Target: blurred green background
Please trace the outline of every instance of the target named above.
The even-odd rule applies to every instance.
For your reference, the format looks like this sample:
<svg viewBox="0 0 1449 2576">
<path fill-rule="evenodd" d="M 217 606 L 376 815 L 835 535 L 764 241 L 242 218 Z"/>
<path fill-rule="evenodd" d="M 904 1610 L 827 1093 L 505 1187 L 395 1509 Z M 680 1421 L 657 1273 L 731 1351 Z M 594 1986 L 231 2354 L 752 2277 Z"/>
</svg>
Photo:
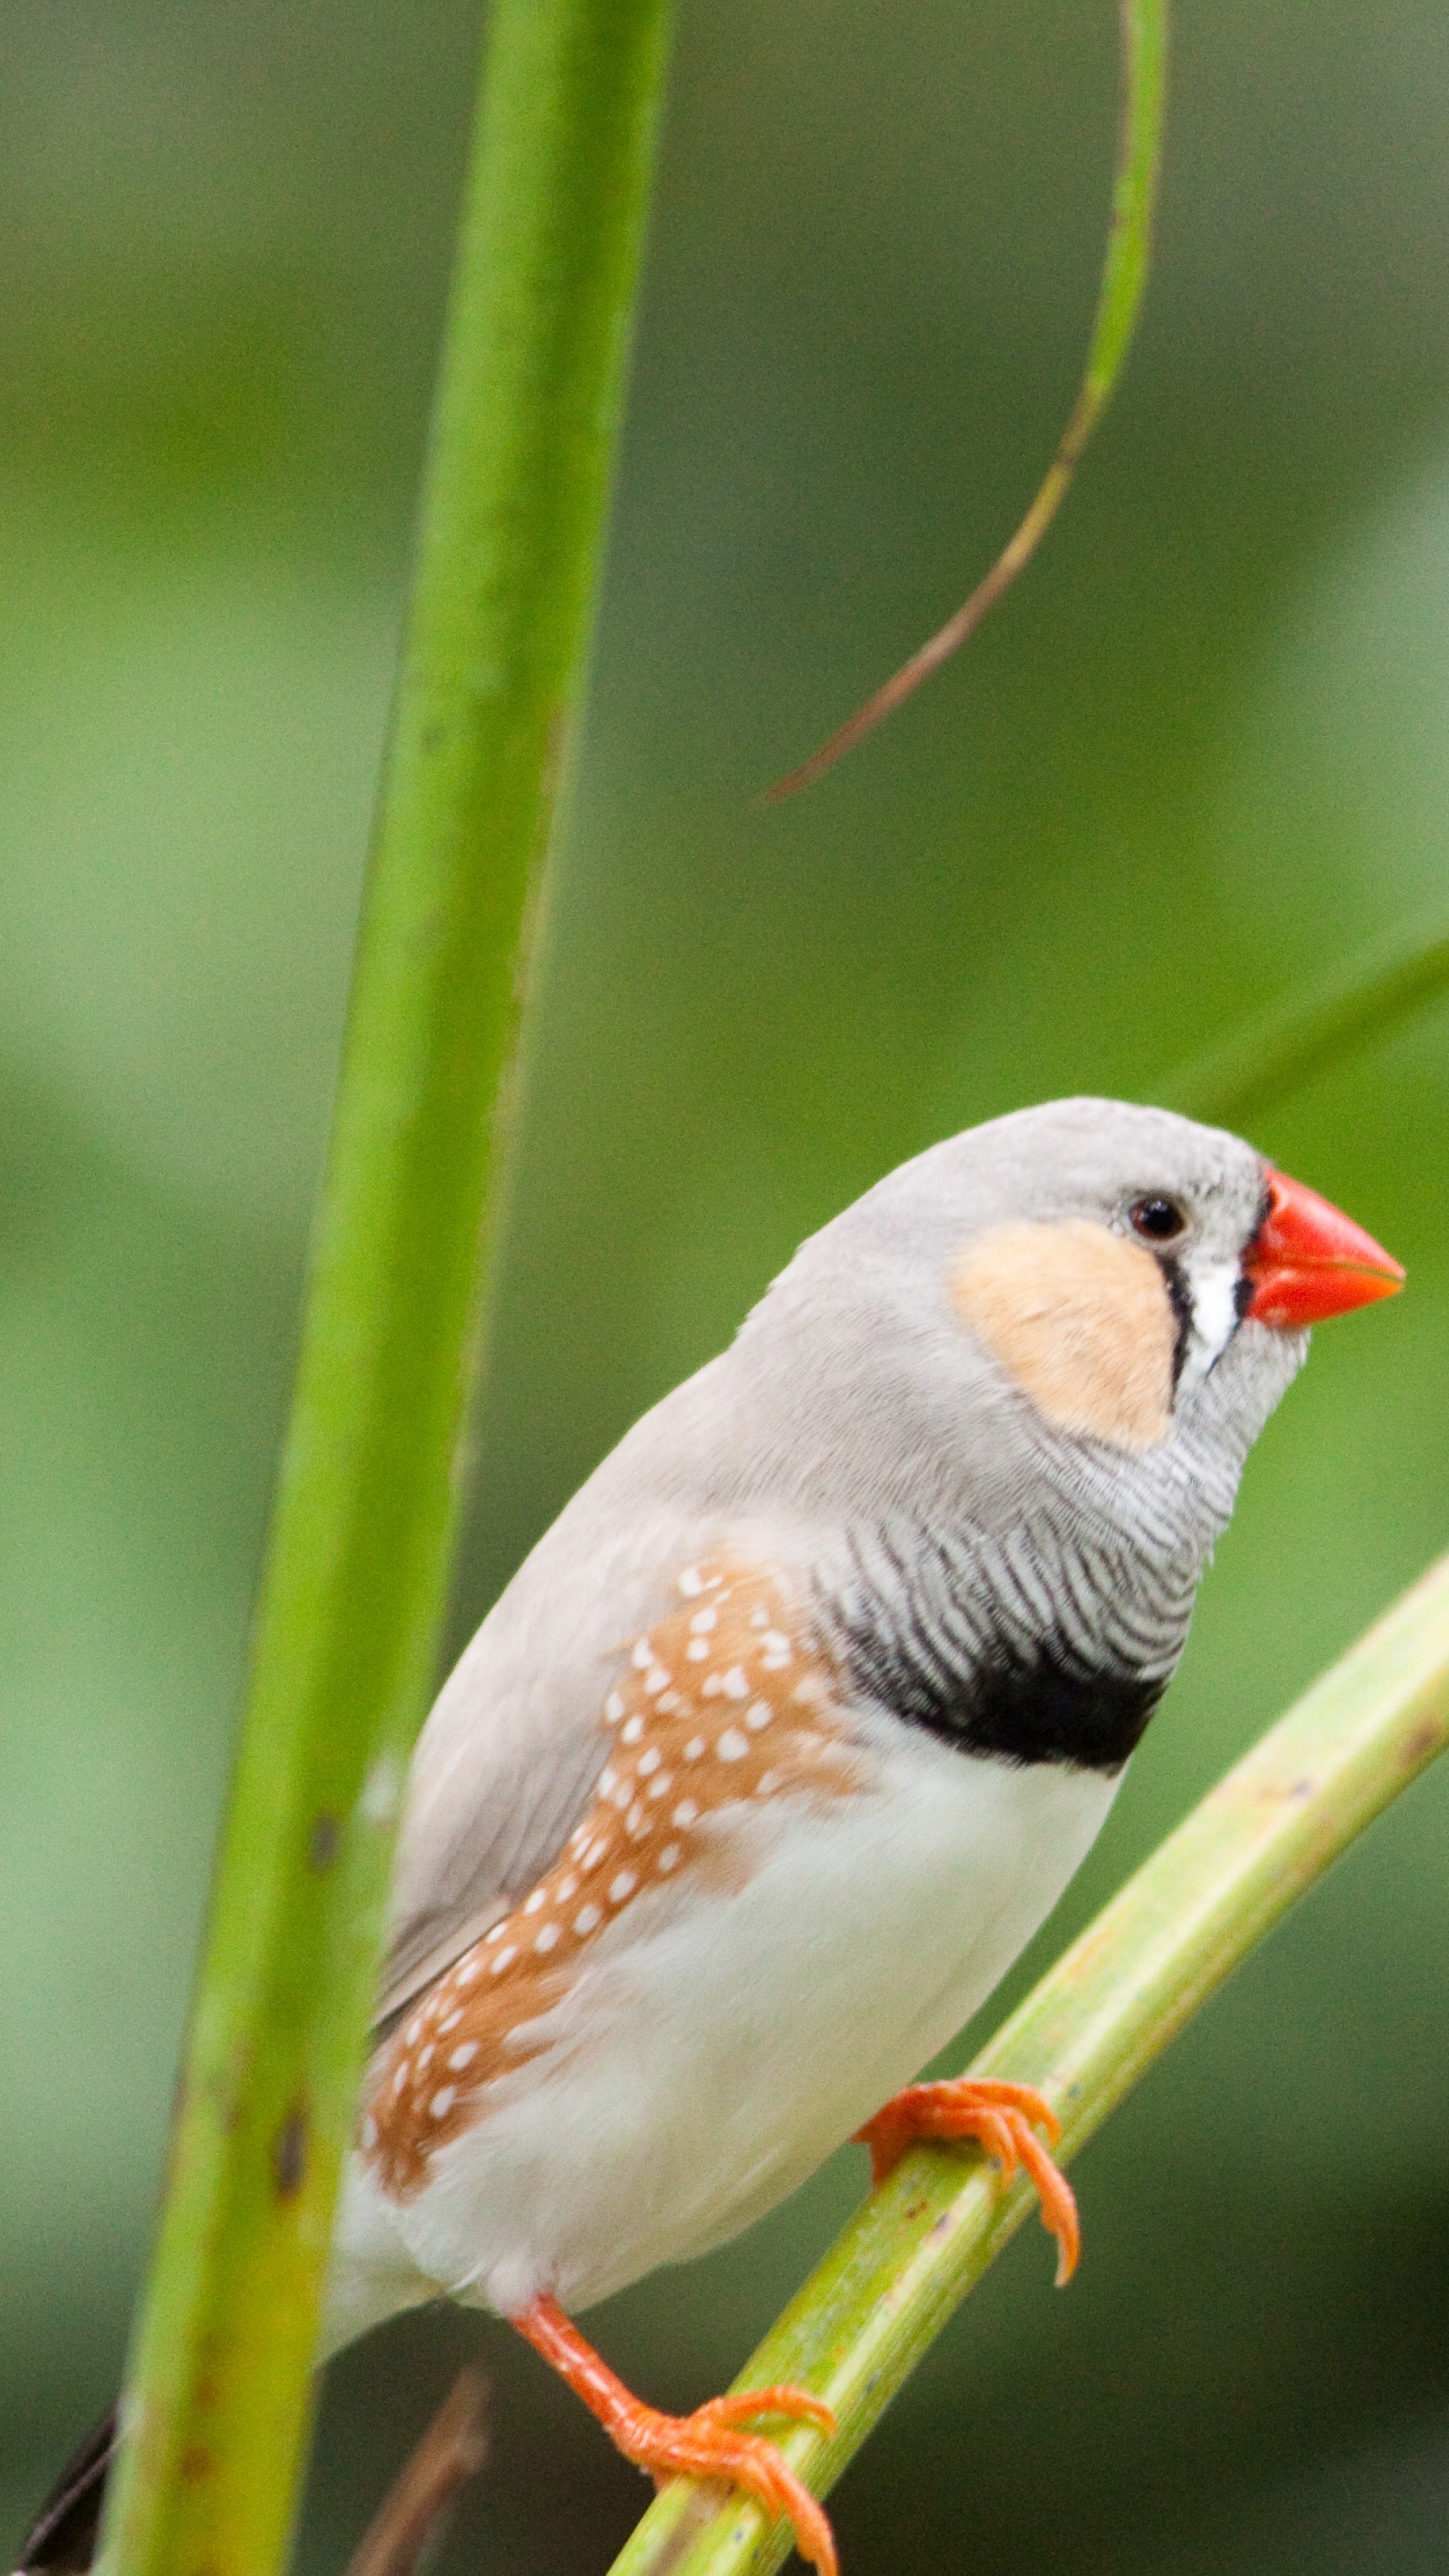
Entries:
<svg viewBox="0 0 1449 2576">
<path fill-rule="evenodd" d="M 1449 905 L 1449 17 L 1429 0 L 1195 0 L 1180 13 L 1159 266 L 1130 376 L 1043 556 L 958 665 L 818 792 L 775 813 L 752 801 L 958 600 L 1005 537 L 1049 455 L 1076 382 L 1100 255 L 1117 89 L 1112 9 L 1062 1 L 694 0 L 684 6 L 590 717 L 558 865 L 456 1637 L 617 1432 L 725 1337 L 798 1238 L 901 1156 L 981 1116 L 1072 1088 L 1148 1097 L 1175 1063 L 1390 926 Z M 0 1398 L 7 1427 L 0 1504 L 0 2527 L 12 2538 L 73 2439 L 112 2393 L 147 2233 L 290 1361 L 481 26 L 469 0 L 9 0 L 0 135 Z M 1066 2299 L 1033 2228 L 970 2302 L 836 2498 L 847 2576 L 927 2564 L 981 2576 L 1441 2569 L 1449 2510 L 1449 1778 L 1430 1775 L 1279 1933 L 1082 2160 L 1087 2260 Z M 1409 1262 L 1408 1296 L 1328 1331 L 1254 1460 L 1183 1670 L 1091 1863 L 1035 1953 L 1049 1954 L 1225 1762 L 1449 1537 L 1449 1005 L 1422 1014 L 1263 1121 L 1258 1140 Z M 495 2460 L 447 2544 L 448 2571 L 601 2570 L 646 2493 L 577 2406 L 501 2328 L 414 2317 L 342 2359 L 326 2390 L 301 2562 L 333 2571 L 464 2350 L 481 2345 L 495 2380 Z M 724 2383 L 864 2183 L 855 2150 L 739 2246 L 626 2294 L 593 2321 L 611 2358 L 653 2398 L 684 2406 Z"/>
</svg>

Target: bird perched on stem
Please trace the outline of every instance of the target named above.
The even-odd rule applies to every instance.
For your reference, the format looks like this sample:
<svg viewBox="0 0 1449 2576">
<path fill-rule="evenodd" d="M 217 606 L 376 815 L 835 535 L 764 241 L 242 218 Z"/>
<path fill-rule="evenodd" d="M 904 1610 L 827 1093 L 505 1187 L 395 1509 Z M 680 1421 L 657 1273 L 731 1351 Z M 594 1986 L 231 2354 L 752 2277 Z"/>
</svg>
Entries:
<svg viewBox="0 0 1449 2576">
<path fill-rule="evenodd" d="M 447 1681 L 417 1747 L 402 1831 L 382 2013 L 338 2220 L 324 2340 L 330 2351 L 399 2309 L 445 2293 L 507 2317 L 565 2377 L 640 2467 L 731 2480 L 791 2520 L 802 2554 L 833 2576 L 834 2548 L 823 2511 L 754 2422 L 791 2416 L 830 2430 L 829 2411 L 803 2388 L 756 2390 L 673 2419 L 630 2395 L 569 2315 L 746 2227 L 852 2134 L 868 2143 L 877 2181 L 917 2136 L 970 2140 L 1035 2177 L 1066 2277 L 1079 2242 L 1073 2197 L 1037 2132 L 1055 2125 L 1042 2097 L 1005 2084 L 910 2082 L 979 2006 L 1047 1914 L 1089 1847 L 1183 1647 L 1201 1571 L 1231 1512 L 1246 1453 L 1304 1359 L 1310 1323 L 1393 1293 L 1404 1273 L 1361 1229 L 1234 1137 L 1152 1109 L 1078 1098 L 1013 1114 L 941 1144 L 894 1172 L 804 1245 L 723 1354 L 654 1408 L 598 1468 L 517 1574 Z"/>
<path fill-rule="evenodd" d="M 645 2272 L 715 2246 L 777 2202 L 852 2132 L 870 2143 L 877 2180 L 916 2135 L 971 2137 L 1035 2173 L 1067 2274 L 1078 2246 L 1072 2196 L 1036 2135 L 1051 2107 L 1007 2086 L 905 2084 L 979 2006 L 1050 1909 L 1086 1851 L 1183 1647 L 1200 1573 L 1231 1511 L 1245 1454 L 1306 1355 L 1306 1324 L 1392 1292 L 1404 1274 L 1362 1231 L 1236 1139 L 1155 1110 L 1080 1098 L 1011 1115 L 942 1144 L 899 1169 L 803 1246 L 721 1356 L 654 1408 L 597 1470 L 518 1573 L 446 1684 L 417 1748 L 400 1850 L 382 2027 L 339 2225 L 328 2321 L 333 2343 L 440 2289 L 510 2317 L 646 2469 L 732 2477 L 792 2520 L 805 2555 L 834 2566 L 825 2517 L 749 2419 L 825 2416 L 806 2391 L 764 2390 L 670 2420 L 624 2392 L 568 2318 Z"/>
</svg>

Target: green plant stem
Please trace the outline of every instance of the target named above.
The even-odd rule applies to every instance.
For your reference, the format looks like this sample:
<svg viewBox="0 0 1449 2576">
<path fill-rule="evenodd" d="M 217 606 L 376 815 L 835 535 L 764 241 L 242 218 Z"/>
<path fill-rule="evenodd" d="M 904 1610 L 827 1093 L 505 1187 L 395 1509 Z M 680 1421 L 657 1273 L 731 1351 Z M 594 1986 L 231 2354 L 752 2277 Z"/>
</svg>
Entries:
<svg viewBox="0 0 1449 2576">
<path fill-rule="evenodd" d="M 815 752 L 766 791 L 765 802 L 777 803 L 817 781 L 963 645 L 1030 560 L 1062 502 L 1090 436 L 1123 368 L 1132 341 L 1148 272 L 1160 165 L 1168 33 L 1168 0 L 1119 0 L 1123 81 L 1119 144 L 1107 246 L 1084 376 L 1055 456 L 1023 519 L 991 568 L 957 612 Z"/>
<path fill-rule="evenodd" d="M 1323 1870 L 1449 1741 L 1449 1556 L 1393 1607 L 1209 1794 L 1055 1966 L 975 2061 L 973 2074 L 1037 2086 L 1062 2120 L 1061 2159 L 1074 2155 L 1195 2012 Z M 741 2373 L 737 2388 L 799 2382 L 829 2402 L 840 2422 L 833 2440 L 803 2430 L 785 2435 L 780 2446 L 815 2493 L 826 2493 L 962 2298 L 1030 2213 L 1035 2194 L 1022 2180 L 1004 2190 L 977 2150 L 916 2147 L 862 2208 Z M 790 2530 L 741 2497 L 727 2503 L 679 2481 L 659 2498 L 614 2564 L 616 2576 L 760 2576 L 788 2555 Z"/>
<path fill-rule="evenodd" d="M 406 1760 L 432 1684 L 454 1525 L 456 1470 L 500 1155 L 496 1101 L 515 1037 L 525 899 L 547 835 L 585 655 L 670 18 L 668 0 L 496 0 L 428 459 L 415 587 L 377 824 L 298 1379 L 260 1600 L 244 1725 L 189 2041 L 165 2208 L 122 2413 L 128 2441 L 104 2536 L 107 2576 L 271 2576 L 285 2553 L 308 2418 L 316 2323 L 335 2193 L 371 2007 L 393 1828 Z"/>
<path fill-rule="evenodd" d="M 1441 918 L 1396 934 L 1361 953 L 1333 974 L 1166 1078 L 1160 1095 L 1162 1104 L 1211 1123 L 1232 1124 L 1249 1121 L 1369 1039 L 1449 989 L 1449 934 Z"/>
</svg>

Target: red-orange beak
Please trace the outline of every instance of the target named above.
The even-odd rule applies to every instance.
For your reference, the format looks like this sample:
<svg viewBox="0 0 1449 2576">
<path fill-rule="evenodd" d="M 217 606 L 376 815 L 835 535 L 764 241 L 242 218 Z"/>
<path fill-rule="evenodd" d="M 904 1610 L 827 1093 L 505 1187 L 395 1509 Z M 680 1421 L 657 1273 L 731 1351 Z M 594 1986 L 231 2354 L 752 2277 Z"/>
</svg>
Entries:
<svg viewBox="0 0 1449 2576">
<path fill-rule="evenodd" d="M 1406 1272 L 1365 1231 L 1310 1188 L 1271 1167 L 1266 1175 L 1272 1204 L 1245 1260 L 1245 1273 L 1255 1286 L 1247 1316 L 1274 1327 L 1294 1330 L 1395 1294 L 1403 1284 Z"/>
</svg>

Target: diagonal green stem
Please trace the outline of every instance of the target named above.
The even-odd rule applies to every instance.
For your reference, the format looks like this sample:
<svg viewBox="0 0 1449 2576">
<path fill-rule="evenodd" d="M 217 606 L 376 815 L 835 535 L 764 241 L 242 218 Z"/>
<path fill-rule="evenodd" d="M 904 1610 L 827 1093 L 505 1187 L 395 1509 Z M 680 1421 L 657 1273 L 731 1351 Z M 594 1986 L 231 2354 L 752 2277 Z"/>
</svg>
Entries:
<svg viewBox="0 0 1449 2576">
<path fill-rule="evenodd" d="M 298 1380 L 260 1601 L 247 1709 L 185 2065 L 166 2206 L 122 2412 L 128 2438 L 105 2532 L 107 2576 L 272 2576 L 285 2550 L 308 2420 L 317 2311 L 337 2181 L 372 2001 L 392 1832 L 405 1762 L 431 1686 L 454 1526 L 456 1468 L 500 1158 L 496 1102 L 514 1041 L 525 899 L 549 826 L 585 655 L 663 72 L 669 0 L 496 0 L 430 447 L 415 586 L 374 846 Z"/>
<path fill-rule="evenodd" d="M 1169 2042 L 1304 1890 L 1449 1741 L 1449 1557 L 1444 1558 L 1388 1612 L 1209 1794 L 1056 1965 L 976 2060 L 973 2074 L 1037 2086 L 1061 2116 L 1061 2158 L 1075 2154 Z M 815 2493 L 828 2491 L 960 2300 L 1031 2212 L 1034 2194 L 1022 2180 L 1003 2190 L 979 2151 L 917 2147 L 862 2208 L 746 2366 L 737 2388 L 800 2382 L 834 2407 L 840 2426 L 833 2440 L 800 2429 L 780 2445 Z M 761 2576 L 787 2557 L 791 2533 L 744 2498 L 726 2504 L 679 2481 L 660 2497 L 614 2564 L 616 2576 Z"/>
<path fill-rule="evenodd" d="M 1149 265 L 1160 159 L 1166 69 L 1168 0 L 1119 0 L 1123 80 L 1119 145 L 1107 246 L 1084 376 L 1055 456 L 1023 519 L 989 571 L 953 616 L 816 751 L 766 791 L 765 802 L 775 803 L 814 783 L 963 645 L 1030 560 L 1062 502 L 1090 436 L 1121 372 L 1132 341 Z"/>
<path fill-rule="evenodd" d="M 1233 1125 L 1250 1121 L 1300 1085 L 1327 1070 L 1344 1055 L 1449 988 L 1449 933 L 1441 917 L 1395 934 L 1352 959 L 1346 966 L 1166 1078 L 1159 1095 L 1162 1104 L 1211 1123 Z"/>
</svg>

